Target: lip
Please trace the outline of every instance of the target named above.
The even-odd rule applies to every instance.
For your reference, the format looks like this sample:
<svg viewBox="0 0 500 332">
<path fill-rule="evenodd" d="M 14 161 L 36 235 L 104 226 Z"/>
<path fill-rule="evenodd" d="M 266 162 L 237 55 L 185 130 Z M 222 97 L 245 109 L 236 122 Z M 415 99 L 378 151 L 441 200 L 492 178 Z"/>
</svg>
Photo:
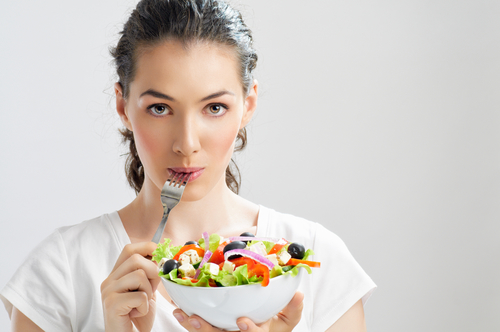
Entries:
<svg viewBox="0 0 500 332">
<path fill-rule="evenodd" d="M 188 182 L 191 182 L 201 176 L 204 171 L 205 168 L 201 167 L 171 167 L 173 168 L 168 168 L 170 175 L 174 175 L 171 173 L 191 173 L 191 175 Z"/>
</svg>

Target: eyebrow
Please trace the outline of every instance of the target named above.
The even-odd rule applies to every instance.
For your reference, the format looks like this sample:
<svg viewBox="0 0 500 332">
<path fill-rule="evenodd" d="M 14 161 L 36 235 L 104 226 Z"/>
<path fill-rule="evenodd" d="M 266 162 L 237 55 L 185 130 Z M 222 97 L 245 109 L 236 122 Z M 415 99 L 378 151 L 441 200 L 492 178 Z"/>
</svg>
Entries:
<svg viewBox="0 0 500 332">
<path fill-rule="evenodd" d="M 149 89 L 141 93 L 140 97 L 144 96 L 145 95 L 150 95 L 154 97 L 168 100 L 176 102 L 174 98 L 170 96 L 160 92 L 153 89 Z M 209 95 L 200 100 L 200 102 L 206 101 L 215 98 L 219 97 L 226 94 L 232 95 L 236 95 L 232 92 L 227 90 L 222 90 L 215 93 Z"/>
<path fill-rule="evenodd" d="M 175 101 L 176 100 L 172 97 L 157 91 L 153 89 L 149 89 L 140 94 L 140 98 L 145 95 L 150 95 L 157 98 L 166 99 L 171 101 Z"/>
<path fill-rule="evenodd" d="M 217 92 L 210 95 L 202 99 L 200 102 L 206 101 L 211 99 L 219 97 L 223 95 L 228 94 L 234 96 L 235 94 L 233 92 L 225 90 L 224 90 Z"/>
</svg>

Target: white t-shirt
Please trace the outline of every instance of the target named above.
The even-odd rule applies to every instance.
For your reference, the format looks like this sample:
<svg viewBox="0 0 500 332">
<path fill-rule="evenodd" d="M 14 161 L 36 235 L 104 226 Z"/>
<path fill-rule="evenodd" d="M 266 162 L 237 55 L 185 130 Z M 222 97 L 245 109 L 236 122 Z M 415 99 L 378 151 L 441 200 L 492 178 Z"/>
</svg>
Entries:
<svg viewBox="0 0 500 332">
<path fill-rule="evenodd" d="M 110 273 L 123 247 L 131 242 L 116 211 L 79 224 L 60 228 L 37 246 L 0 293 L 0 297 L 10 315 L 14 306 L 41 328 L 46 331 L 87 331 L 91 332 L 104 331 L 103 311 L 101 301 L 100 286 Z M 256 236 L 282 237 L 294 242 L 302 243 L 306 248 L 314 249 L 315 254 L 310 260 L 321 261 L 321 268 L 313 269 L 313 273 L 304 277 L 298 289 L 305 294 L 302 318 L 294 330 L 298 332 L 314 331 L 323 332 L 329 327 L 361 298 L 364 304 L 377 286 L 356 262 L 340 238 L 319 224 L 287 214 L 282 214 L 270 209 L 260 206 Z M 170 332 L 185 331 L 172 315 L 173 306 L 157 292 L 157 312 L 153 331 Z"/>
</svg>

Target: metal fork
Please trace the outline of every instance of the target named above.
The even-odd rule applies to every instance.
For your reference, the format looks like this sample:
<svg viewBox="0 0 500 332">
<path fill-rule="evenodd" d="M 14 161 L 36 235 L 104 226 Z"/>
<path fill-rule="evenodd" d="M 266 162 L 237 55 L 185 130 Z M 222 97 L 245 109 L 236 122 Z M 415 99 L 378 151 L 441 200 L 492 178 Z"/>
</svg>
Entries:
<svg viewBox="0 0 500 332">
<path fill-rule="evenodd" d="M 164 185 L 161 192 L 161 199 L 164 210 L 164 213 L 160 224 L 151 242 L 159 243 L 159 242 L 164 231 L 169 214 L 172 209 L 177 205 L 181 198 L 184 190 L 187 184 L 192 173 L 174 173 L 172 179 L 167 180 Z"/>
</svg>

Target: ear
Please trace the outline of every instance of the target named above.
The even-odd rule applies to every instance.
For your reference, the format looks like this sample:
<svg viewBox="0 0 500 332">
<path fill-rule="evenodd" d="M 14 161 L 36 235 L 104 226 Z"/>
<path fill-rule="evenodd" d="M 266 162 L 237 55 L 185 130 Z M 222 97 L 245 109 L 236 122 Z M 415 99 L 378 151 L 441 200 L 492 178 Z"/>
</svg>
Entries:
<svg viewBox="0 0 500 332">
<path fill-rule="evenodd" d="M 250 121 L 255 111 L 257 106 L 258 92 L 258 84 L 257 80 L 254 80 L 251 88 L 249 92 L 249 93 L 245 99 L 244 110 L 244 112 L 240 126 L 240 129 L 244 128 Z"/>
<path fill-rule="evenodd" d="M 127 113 L 126 106 L 126 101 L 123 96 L 121 84 L 117 82 L 114 84 L 114 88 L 116 97 L 116 109 L 119 116 L 122 122 L 125 127 L 132 131 L 132 126 Z"/>
</svg>

